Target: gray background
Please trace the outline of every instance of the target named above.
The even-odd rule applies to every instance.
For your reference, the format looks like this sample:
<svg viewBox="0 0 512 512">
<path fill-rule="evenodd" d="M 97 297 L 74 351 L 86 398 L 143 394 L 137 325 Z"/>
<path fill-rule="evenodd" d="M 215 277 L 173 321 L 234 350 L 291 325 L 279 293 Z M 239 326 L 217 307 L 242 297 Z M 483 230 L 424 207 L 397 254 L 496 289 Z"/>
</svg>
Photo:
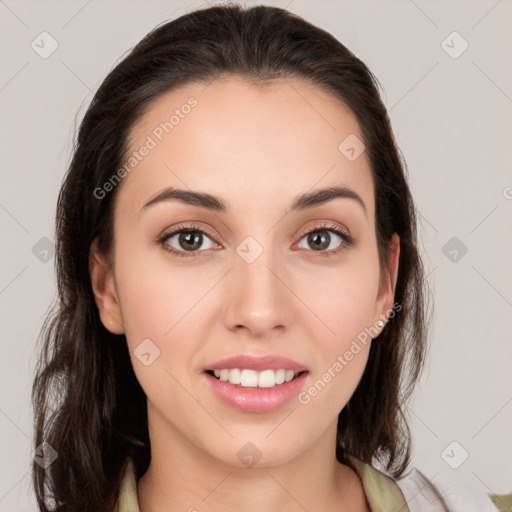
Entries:
<svg viewBox="0 0 512 512">
<path fill-rule="evenodd" d="M 432 479 L 463 483 L 487 492 L 512 492 L 512 391 L 511 378 L 512 238 L 512 177 L 510 173 L 512 122 L 511 2 L 492 0 L 449 2 L 419 0 L 381 1 L 287 1 L 262 2 L 287 8 L 331 32 L 360 57 L 380 79 L 397 138 L 409 167 L 411 187 L 421 214 L 421 238 L 435 305 L 430 357 L 408 412 L 415 441 L 414 465 Z M 28 467 L 32 451 L 32 412 L 30 403 L 35 341 L 48 307 L 56 293 L 52 249 L 54 215 L 58 190 L 71 154 L 75 116 L 80 120 L 93 92 L 123 54 L 157 24 L 207 3 L 175 1 L 118 2 L 97 0 L 57 2 L 0 0 L 0 49 L 1 167 L 0 212 L 1 232 L 0 299 L 1 327 L 0 390 L 0 510 L 35 510 Z M 43 30 L 59 43 L 56 51 L 44 60 L 31 46 L 32 42 L 49 49 L 50 40 L 40 43 Z M 466 40 L 470 47 L 458 56 Z"/>
</svg>

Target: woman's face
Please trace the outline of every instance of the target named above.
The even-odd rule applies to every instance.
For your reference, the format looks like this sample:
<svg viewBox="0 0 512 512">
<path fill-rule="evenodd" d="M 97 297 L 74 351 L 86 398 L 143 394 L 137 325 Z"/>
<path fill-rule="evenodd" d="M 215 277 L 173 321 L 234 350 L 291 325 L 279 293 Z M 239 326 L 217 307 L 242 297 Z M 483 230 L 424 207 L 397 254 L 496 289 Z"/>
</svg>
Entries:
<svg viewBox="0 0 512 512">
<path fill-rule="evenodd" d="M 156 101 L 133 128 L 124 179 L 116 192 L 114 266 L 103 265 L 100 255 L 91 258 L 91 275 L 102 322 L 112 333 L 125 333 L 134 370 L 148 400 L 150 435 L 187 442 L 230 465 L 275 465 L 292 459 L 327 438 L 333 444 L 338 415 L 356 388 L 366 364 L 371 340 L 380 332 L 392 305 L 399 248 L 396 242 L 390 249 L 391 274 L 380 272 L 375 229 L 374 193 L 371 175 L 358 124 L 349 110 L 328 94 L 302 81 L 281 79 L 262 89 L 232 77 L 205 85 L 192 84 L 170 92 Z M 317 191 L 337 187 L 339 194 L 315 195 Z M 248 356 L 242 361 L 216 363 L 237 356 Z M 176 192 L 165 199 L 159 195 L 167 188 Z M 296 379 L 275 385 L 290 376 L 294 367 Z M 220 380 L 205 370 L 220 370 Z"/>
</svg>

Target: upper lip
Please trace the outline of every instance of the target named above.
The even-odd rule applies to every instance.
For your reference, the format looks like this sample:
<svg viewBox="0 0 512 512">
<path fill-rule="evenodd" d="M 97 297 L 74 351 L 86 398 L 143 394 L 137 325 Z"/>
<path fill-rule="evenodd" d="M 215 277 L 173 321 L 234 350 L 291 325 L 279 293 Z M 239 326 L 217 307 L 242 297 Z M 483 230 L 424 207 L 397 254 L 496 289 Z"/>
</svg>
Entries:
<svg viewBox="0 0 512 512">
<path fill-rule="evenodd" d="M 296 373 L 308 370 L 304 365 L 287 358 L 275 355 L 269 355 L 261 357 L 256 357 L 248 355 L 240 355 L 238 356 L 220 360 L 212 364 L 205 368 L 205 371 L 212 370 L 231 369 L 235 368 L 244 369 L 250 369 L 256 371 L 262 371 L 270 369 L 277 370 L 279 369 L 292 370 Z"/>
</svg>

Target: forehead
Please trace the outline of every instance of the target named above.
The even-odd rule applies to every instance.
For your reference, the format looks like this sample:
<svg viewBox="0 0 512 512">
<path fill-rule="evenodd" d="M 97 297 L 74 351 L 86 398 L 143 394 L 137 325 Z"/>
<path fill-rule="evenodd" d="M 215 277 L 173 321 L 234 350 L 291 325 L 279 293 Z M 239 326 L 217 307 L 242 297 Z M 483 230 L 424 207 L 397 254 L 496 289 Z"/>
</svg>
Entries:
<svg viewBox="0 0 512 512">
<path fill-rule="evenodd" d="M 127 159 L 137 152 L 137 160 L 126 175 L 118 201 L 131 209 L 140 209 L 146 199 L 168 185 L 204 191 L 227 199 L 228 203 L 244 211 L 280 202 L 314 188 L 342 185 L 354 189 L 367 203 L 368 213 L 372 213 L 373 185 L 365 151 L 352 161 L 343 153 L 344 141 L 362 141 L 362 135 L 355 116 L 342 102 L 312 84 L 297 79 L 277 79 L 264 86 L 256 86 L 237 76 L 214 80 L 210 85 L 192 83 L 166 93 L 153 102 L 131 129 Z"/>
</svg>

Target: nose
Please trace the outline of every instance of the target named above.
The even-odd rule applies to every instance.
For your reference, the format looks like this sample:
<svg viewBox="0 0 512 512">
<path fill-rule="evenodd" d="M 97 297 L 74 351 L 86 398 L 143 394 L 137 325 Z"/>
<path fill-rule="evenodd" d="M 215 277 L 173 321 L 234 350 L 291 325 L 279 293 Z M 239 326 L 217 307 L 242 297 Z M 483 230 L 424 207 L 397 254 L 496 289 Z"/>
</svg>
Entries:
<svg viewBox="0 0 512 512">
<path fill-rule="evenodd" d="M 223 313 L 224 324 L 229 330 L 238 331 L 244 331 L 252 337 L 262 338 L 275 336 L 289 328 L 294 319 L 295 306 L 294 297 L 287 282 L 287 274 L 283 265 L 279 265 L 277 260 L 270 250 L 265 250 L 253 261 L 246 259 L 238 254 L 234 255 L 234 266 L 227 279 L 226 301 Z"/>
</svg>

